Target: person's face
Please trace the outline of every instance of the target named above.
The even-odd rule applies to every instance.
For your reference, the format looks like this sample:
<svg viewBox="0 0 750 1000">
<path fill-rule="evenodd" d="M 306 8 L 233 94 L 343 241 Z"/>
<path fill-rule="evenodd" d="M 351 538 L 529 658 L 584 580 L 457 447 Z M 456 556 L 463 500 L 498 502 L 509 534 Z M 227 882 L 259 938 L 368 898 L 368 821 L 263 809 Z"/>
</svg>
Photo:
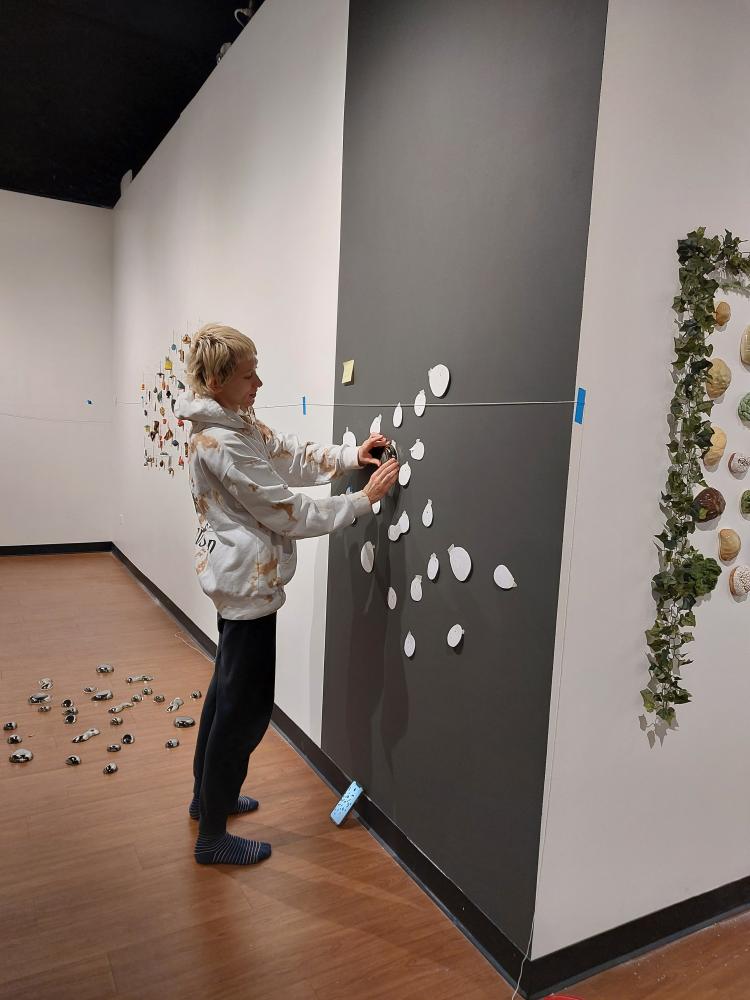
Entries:
<svg viewBox="0 0 750 1000">
<path fill-rule="evenodd" d="M 258 390 L 263 384 L 257 373 L 257 357 L 253 356 L 240 362 L 231 377 L 222 387 L 220 391 L 214 394 L 214 398 L 225 408 L 235 410 L 245 409 L 253 407 Z"/>
</svg>

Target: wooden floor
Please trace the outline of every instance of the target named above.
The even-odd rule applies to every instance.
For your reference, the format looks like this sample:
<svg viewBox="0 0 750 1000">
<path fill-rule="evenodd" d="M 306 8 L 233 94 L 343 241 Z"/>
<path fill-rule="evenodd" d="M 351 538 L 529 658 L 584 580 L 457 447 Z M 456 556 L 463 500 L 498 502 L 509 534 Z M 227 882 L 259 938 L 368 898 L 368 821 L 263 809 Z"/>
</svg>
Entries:
<svg viewBox="0 0 750 1000">
<path fill-rule="evenodd" d="M 152 673 L 154 692 L 184 698 L 183 714 L 199 715 L 201 703 L 190 702 L 190 690 L 207 688 L 213 664 L 184 642 L 176 625 L 110 554 L 0 558 L 0 720 L 14 719 L 35 760 L 22 766 L 0 761 L 0 788 L 3 822 L 0 828 L 0 996 L 5 1000 L 107 1000 L 111 998 L 178 1000 L 337 1000 L 354 996 L 361 1000 L 510 1000 L 512 989 L 356 821 L 337 830 L 328 819 L 335 796 L 272 729 L 254 756 L 245 790 L 262 800 L 257 815 L 232 818 L 230 829 L 272 842 L 273 858 L 258 867 L 245 869 L 198 867 L 191 858 L 196 826 L 187 816 L 196 729 L 176 730 L 164 708 L 148 698 L 125 713 L 125 726 L 110 728 L 107 703 L 91 703 L 81 689 L 86 685 L 111 686 L 119 702 L 139 688 L 125 684 L 127 674 Z M 750 996 L 749 916 L 729 920 L 564 991 L 586 1000 L 741 1000 Z M 54 679 L 52 712 L 42 715 L 26 701 L 44 675 Z M 59 701 L 68 696 L 80 707 L 80 726 L 64 726 Z M 130 730 L 137 741 L 113 756 L 105 748 Z M 102 735 L 76 747 L 72 735 L 93 725 Z M 97 662 L 113 662 L 117 672 L 108 679 L 94 673 Z M 84 760 L 80 767 L 65 766 L 65 757 L 76 751 Z M 118 762 L 118 774 L 101 773 L 107 760 Z M 165 750 L 164 741 L 177 734 L 180 748 Z"/>
</svg>

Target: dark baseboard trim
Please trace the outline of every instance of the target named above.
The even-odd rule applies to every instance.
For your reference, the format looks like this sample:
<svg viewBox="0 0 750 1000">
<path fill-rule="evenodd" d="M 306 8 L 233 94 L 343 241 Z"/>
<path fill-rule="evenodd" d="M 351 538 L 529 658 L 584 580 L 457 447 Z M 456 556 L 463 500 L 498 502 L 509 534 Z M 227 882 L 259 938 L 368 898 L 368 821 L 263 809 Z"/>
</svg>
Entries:
<svg viewBox="0 0 750 1000">
<path fill-rule="evenodd" d="M 750 876 L 681 902 L 525 964 L 520 994 L 528 1000 L 538 1000 L 642 953 L 689 934 L 720 919 L 750 907 L 750 880 Z M 514 985 L 521 968 L 522 953 L 406 836 L 364 793 L 357 802 L 357 818 L 380 840 L 401 866 L 440 907 L 504 977 Z M 216 645 L 182 611 L 111 542 L 65 545 L 17 546 L 0 547 L 0 555 L 26 555 L 80 552 L 112 552 L 181 625 L 211 659 L 216 655 Z M 350 779 L 327 754 L 276 705 L 272 721 L 277 730 L 339 796 L 350 785 Z"/>
<path fill-rule="evenodd" d="M 15 556 L 80 553 L 85 552 L 108 552 L 113 550 L 113 544 L 110 540 L 105 542 L 90 542 L 63 544 L 24 545 L 10 546 L 0 546 L 0 556 Z"/>
</svg>

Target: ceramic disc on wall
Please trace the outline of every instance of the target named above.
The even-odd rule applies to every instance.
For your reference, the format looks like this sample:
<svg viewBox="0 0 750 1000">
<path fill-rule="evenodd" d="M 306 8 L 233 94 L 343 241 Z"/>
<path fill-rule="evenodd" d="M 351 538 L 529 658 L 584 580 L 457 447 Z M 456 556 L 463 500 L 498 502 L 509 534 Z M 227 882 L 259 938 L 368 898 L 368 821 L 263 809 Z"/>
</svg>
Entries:
<svg viewBox="0 0 750 1000">
<path fill-rule="evenodd" d="M 387 598 L 387 603 L 390 610 L 394 610 L 397 605 L 397 596 L 396 592 L 393 587 L 389 587 Z"/>
<path fill-rule="evenodd" d="M 448 549 L 452 571 L 458 580 L 462 582 L 468 578 L 472 568 L 472 562 L 469 554 L 463 547 L 451 545 Z"/>
<path fill-rule="evenodd" d="M 373 543 L 370 541 L 366 541 L 362 547 L 361 552 L 361 564 L 366 573 L 371 573 L 374 567 L 374 561 L 375 555 Z"/>
<path fill-rule="evenodd" d="M 398 478 L 400 485 L 405 487 L 409 483 L 411 475 L 411 469 L 410 464 L 407 462 L 400 466 Z"/>
<path fill-rule="evenodd" d="M 392 421 L 395 428 L 399 428 L 402 424 L 403 418 L 403 412 L 401 403 L 399 403 L 394 410 Z"/>
<path fill-rule="evenodd" d="M 450 383 L 450 373 L 448 368 L 444 364 L 439 364 L 429 370 L 428 375 L 430 387 L 433 394 L 437 397 L 443 397 L 447 391 Z"/>
<path fill-rule="evenodd" d="M 402 535 L 406 533 L 410 530 L 410 522 L 408 514 L 405 510 L 401 515 L 398 521 L 398 526 L 399 530 Z"/>
<path fill-rule="evenodd" d="M 409 630 L 404 643 L 404 651 L 407 657 L 411 658 L 414 654 L 416 646 L 415 638 Z"/>
<path fill-rule="evenodd" d="M 381 433 L 381 428 L 382 414 L 379 414 L 372 422 L 370 429 L 370 434 L 377 434 Z"/>
<path fill-rule="evenodd" d="M 391 542 L 396 542 L 400 537 L 401 533 L 398 524 L 391 524 L 388 529 L 388 537 Z"/>
<path fill-rule="evenodd" d="M 464 634 L 464 630 L 460 625 L 456 624 L 450 630 L 447 636 L 447 642 L 450 648 L 457 648 L 462 641 Z"/>
<path fill-rule="evenodd" d="M 424 414 L 426 406 L 426 394 L 424 390 L 420 390 L 415 399 L 414 404 L 414 411 L 416 416 L 420 417 Z"/>
<path fill-rule="evenodd" d="M 517 586 L 516 581 L 506 566 L 501 564 L 494 571 L 493 578 L 496 585 L 502 589 L 511 589 Z"/>
<path fill-rule="evenodd" d="M 342 444 L 349 446 L 356 447 L 357 443 L 355 435 L 347 427 L 342 440 Z"/>
<path fill-rule="evenodd" d="M 433 522 L 433 511 L 432 502 L 429 498 L 424 509 L 422 516 L 422 522 L 425 527 L 430 527 Z"/>
<path fill-rule="evenodd" d="M 372 510 L 375 515 L 379 514 L 381 509 L 381 501 L 377 500 L 372 506 Z"/>
<path fill-rule="evenodd" d="M 410 454 L 413 459 L 420 462 L 424 456 L 425 450 L 423 442 L 419 439 L 417 439 L 414 445 L 410 449 Z"/>
<path fill-rule="evenodd" d="M 432 553 L 429 560 L 427 570 L 427 576 L 430 581 L 434 581 L 438 577 L 440 565 L 438 557 L 436 553 Z"/>
<path fill-rule="evenodd" d="M 410 589 L 410 595 L 413 601 L 418 602 L 422 600 L 422 578 L 420 575 L 416 575 L 412 581 Z"/>
</svg>

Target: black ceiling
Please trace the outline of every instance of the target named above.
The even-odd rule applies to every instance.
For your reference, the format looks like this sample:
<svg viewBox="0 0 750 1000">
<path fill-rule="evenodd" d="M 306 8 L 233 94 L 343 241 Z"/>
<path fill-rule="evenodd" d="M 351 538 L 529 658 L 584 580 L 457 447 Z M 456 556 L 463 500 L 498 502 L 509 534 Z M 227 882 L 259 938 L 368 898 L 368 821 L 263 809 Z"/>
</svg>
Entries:
<svg viewBox="0 0 750 1000">
<path fill-rule="evenodd" d="M 257 10 L 264 0 L 13 0 L 0 0 L 0 188 L 97 206 L 113 207 L 120 195 L 120 180 L 129 168 L 135 176 L 215 67 L 221 44 L 234 41 L 242 29 L 234 14 L 237 7 Z"/>
</svg>

